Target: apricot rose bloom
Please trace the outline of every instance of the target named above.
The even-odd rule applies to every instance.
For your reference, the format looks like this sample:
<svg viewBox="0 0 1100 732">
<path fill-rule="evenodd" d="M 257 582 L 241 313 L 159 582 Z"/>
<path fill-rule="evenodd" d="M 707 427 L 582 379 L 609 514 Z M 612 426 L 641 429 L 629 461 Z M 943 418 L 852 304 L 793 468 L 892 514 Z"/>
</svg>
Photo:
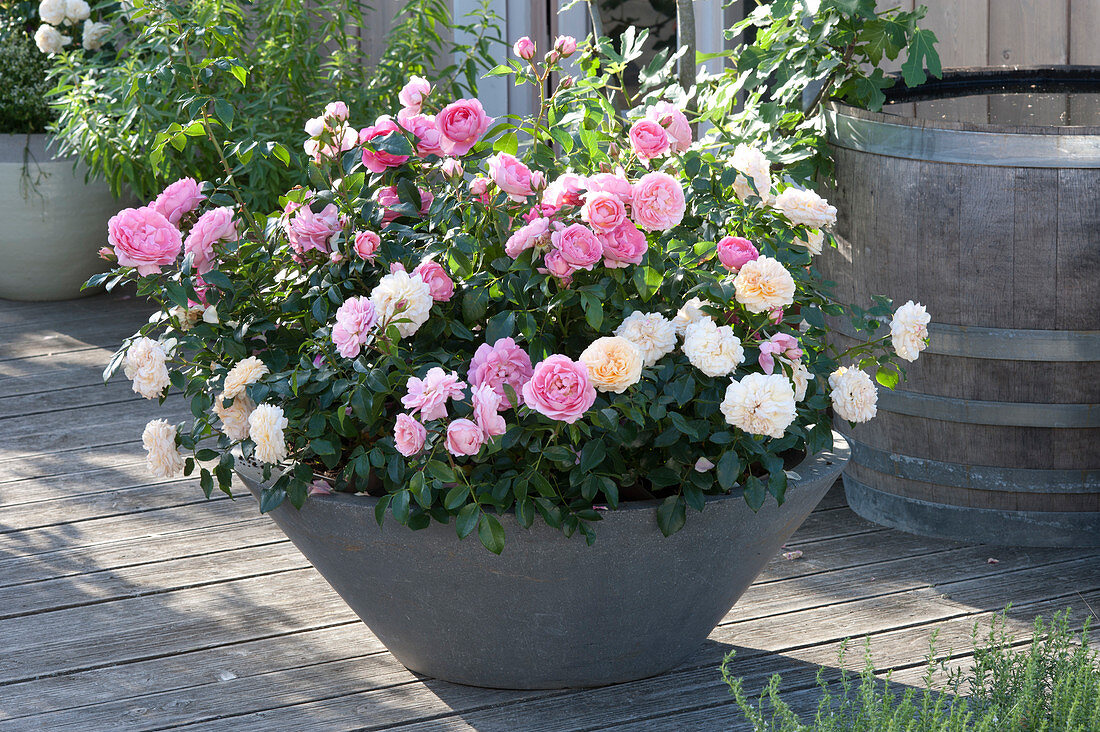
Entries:
<svg viewBox="0 0 1100 732">
<path fill-rule="evenodd" d="M 792 223 L 817 229 L 833 225 L 836 221 L 836 208 L 828 204 L 826 200 L 813 191 L 791 187 L 786 189 L 775 198 L 774 207 L 786 216 Z"/>
<path fill-rule="evenodd" d="M 249 435 L 249 425 L 248 420 L 256 405 L 246 394 L 242 393 L 233 398 L 231 406 L 226 406 L 227 399 L 224 392 L 215 397 L 213 409 L 223 425 L 222 431 L 232 440 L 237 441 L 247 439 Z"/>
<path fill-rule="evenodd" d="M 132 390 L 147 399 L 159 398 L 170 383 L 166 362 L 167 356 L 161 343 L 146 337 L 140 337 L 131 342 L 127 350 L 123 363 L 125 375 L 133 381 Z"/>
<path fill-rule="evenodd" d="M 224 398 L 234 398 L 245 391 L 246 387 L 256 382 L 269 373 L 268 367 L 258 358 L 253 356 L 241 360 L 228 372 L 223 385 Z"/>
<path fill-rule="evenodd" d="M 143 446 L 146 451 L 146 464 L 149 471 L 152 475 L 162 478 L 172 478 L 180 474 L 184 468 L 184 460 L 176 446 L 177 427 L 161 419 L 149 421 L 144 430 L 142 437 Z"/>
<path fill-rule="evenodd" d="M 264 463 L 276 463 L 285 459 L 287 455 L 287 447 L 285 442 L 284 431 L 289 425 L 282 408 L 271 404 L 260 404 L 253 410 L 248 419 L 249 423 L 249 434 L 255 445 L 255 458 Z"/>
<path fill-rule="evenodd" d="M 789 380 L 781 374 L 769 375 L 754 373 L 746 376 L 739 381 L 734 380 L 728 387 L 720 408 L 727 422 L 749 434 L 781 438 L 796 416 L 795 393 Z"/>
<path fill-rule="evenodd" d="M 752 313 L 760 313 L 789 306 L 794 303 L 795 284 L 792 276 L 777 259 L 766 256 L 762 256 L 743 265 L 734 280 L 735 294 L 736 300 Z"/>
<path fill-rule="evenodd" d="M 857 423 L 869 421 L 877 414 L 877 389 L 869 376 L 860 369 L 840 367 L 830 375 L 828 380 L 833 408 L 837 415 L 850 422 Z"/>
<path fill-rule="evenodd" d="M 586 365 L 589 379 L 598 391 L 620 394 L 640 380 L 643 363 L 642 353 L 631 341 L 619 336 L 599 338 L 588 346 L 579 356 L 579 360 Z"/>
<path fill-rule="evenodd" d="M 907 361 L 915 361 L 921 352 L 927 347 L 928 335 L 928 330 L 927 326 L 930 321 L 930 316 L 924 306 L 910 300 L 896 310 L 890 324 L 891 342 L 898 356 Z"/>
</svg>

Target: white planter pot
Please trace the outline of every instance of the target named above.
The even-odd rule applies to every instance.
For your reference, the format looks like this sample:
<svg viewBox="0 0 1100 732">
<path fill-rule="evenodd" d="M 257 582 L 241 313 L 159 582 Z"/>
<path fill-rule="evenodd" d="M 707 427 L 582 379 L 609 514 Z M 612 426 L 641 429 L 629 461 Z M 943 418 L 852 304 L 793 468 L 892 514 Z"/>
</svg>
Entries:
<svg viewBox="0 0 1100 732">
<path fill-rule="evenodd" d="M 72 159 L 55 159 L 46 149 L 47 135 L 0 135 L 0 293 L 0 298 L 16 300 L 64 300 L 83 296 L 80 287 L 90 276 L 107 268 L 107 263 L 97 257 L 97 250 L 107 243 L 107 221 L 125 205 L 112 196 L 106 183 L 99 181 L 85 183 L 83 170 L 74 167 Z"/>
</svg>

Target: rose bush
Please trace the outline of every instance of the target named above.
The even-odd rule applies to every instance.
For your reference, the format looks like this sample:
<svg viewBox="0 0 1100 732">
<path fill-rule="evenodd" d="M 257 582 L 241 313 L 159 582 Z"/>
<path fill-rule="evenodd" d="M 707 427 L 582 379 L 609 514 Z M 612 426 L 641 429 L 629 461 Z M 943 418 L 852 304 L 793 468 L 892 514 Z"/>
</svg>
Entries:
<svg viewBox="0 0 1100 732">
<path fill-rule="evenodd" d="M 701 149 L 681 108 L 656 95 L 622 115 L 610 101 L 610 87 L 627 56 L 561 37 L 541 60 L 526 38 L 517 61 L 496 70 L 543 90 L 563 59 L 579 53 L 580 78 L 564 77 L 531 119 L 492 121 L 476 99 L 447 99 L 417 77 L 398 95 L 405 107 L 362 128 L 352 149 L 345 149 L 351 119 L 339 105 L 307 124 L 308 169 L 272 215 L 238 209 L 234 228 L 189 183 L 177 184 L 140 213 L 122 212 L 110 231 L 116 270 L 97 279 L 129 280 L 163 304 L 160 313 L 114 359 L 135 376 L 135 389 L 151 399 L 178 389 L 191 401 L 192 424 L 148 429 L 149 466 L 162 475 L 199 470 L 201 488 L 230 490 L 231 469 L 239 455 L 261 461 L 272 473 L 260 509 L 334 490 L 378 497 L 376 515 L 416 528 L 452 520 L 460 538 L 475 532 L 492 552 L 505 546 L 499 513 L 512 510 L 527 527 L 538 520 L 594 541 L 601 516 L 625 500 L 656 499 L 661 531 L 671 535 L 712 495 L 740 488 L 753 510 L 769 499 L 783 502 L 788 479 L 784 461 L 831 446 L 831 405 L 841 417 L 863 421 L 875 415 L 875 383 L 896 384 L 899 358 L 908 360 L 924 347 L 924 308 L 907 303 L 890 336 L 837 354 L 825 346 L 826 317 L 844 314 L 814 271 L 811 241 L 821 242 L 836 210 L 812 191 L 792 188 L 755 149 Z M 884 300 L 869 311 L 853 311 L 857 328 L 869 329 L 892 312 Z M 165 455 L 165 445 L 174 440 L 180 459 Z"/>
</svg>

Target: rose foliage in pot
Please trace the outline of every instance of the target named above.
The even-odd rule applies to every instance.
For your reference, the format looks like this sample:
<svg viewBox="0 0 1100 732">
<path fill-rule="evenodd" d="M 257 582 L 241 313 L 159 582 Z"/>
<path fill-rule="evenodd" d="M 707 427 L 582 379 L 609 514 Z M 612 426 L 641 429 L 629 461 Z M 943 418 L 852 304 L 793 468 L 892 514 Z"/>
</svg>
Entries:
<svg viewBox="0 0 1100 732">
<path fill-rule="evenodd" d="M 202 489 L 228 491 L 235 458 L 250 457 L 273 471 L 260 505 L 267 512 L 287 500 L 299 507 L 316 491 L 377 495 L 376 518 L 423 529 L 432 522 L 452 523 L 461 538 L 476 533 L 487 549 L 500 554 L 506 539 L 499 515 L 513 510 L 522 526 L 540 521 L 598 542 L 600 517 L 629 499 L 659 498 L 657 521 L 664 535 L 675 533 L 712 496 L 740 486 L 750 507 L 785 499 L 785 459 L 831 446 L 830 411 L 853 422 L 875 416 L 876 380 L 890 387 L 899 379 L 898 360 L 914 360 L 927 341 L 925 309 L 910 302 L 893 314 L 890 336 L 837 354 L 826 348 L 826 317 L 850 313 L 863 329 L 892 316 L 889 302 L 855 312 L 833 301 L 813 266 L 836 211 L 815 193 L 785 183 L 759 151 L 745 146 L 729 149 L 693 140 L 693 128 L 679 107 L 652 93 L 622 114 L 612 102 L 619 74 L 640 48 L 644 33 L 620 53 L 607 44 L 581 47 L 566 37 L 541 57 L 527 38 L 516 43 L 518 61 L 494 70 L 543 90 L 563 59 L 574 56 L 583 74 L 563 78 L 532 118 L 489 119 L 478 100 L 441 98 L 415 76 L 400 93 L 403 108 L 358 130 L 337 101 L 307 123 L 302 186 L 287 193 L 284 209 L 269 216 L 235 205 L 231 179 L 212 185 L 180 180 L 145 208 L 123 211 L 111 221 L 109 257 L 119 266 L 97 280 L 129 280 L 163 307 L 117 354 L 106 374 L 122 366 L 141 395 L 161 399 L 174 389 L 191 401 L 191 425 L 152 421 L 143 433 L 150 469 L 162 477 L 198 471 Z"/>
</svg>

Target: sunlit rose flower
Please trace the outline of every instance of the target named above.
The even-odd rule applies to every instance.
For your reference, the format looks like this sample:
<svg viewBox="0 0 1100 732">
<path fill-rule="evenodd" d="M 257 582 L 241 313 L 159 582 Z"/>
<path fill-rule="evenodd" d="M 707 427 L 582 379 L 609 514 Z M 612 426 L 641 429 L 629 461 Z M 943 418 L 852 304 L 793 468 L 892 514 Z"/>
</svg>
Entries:
<svg viewBox="0 0 1100 732">
<path fill-rule="evenodd" d="M 62 35 L 57 29 L 50 25 L 46 24 L 41 24 L 34 35 L 34 40 L 39 51 L 46 54 L 58 54 L 63 50 L 64 46 L 71 42 L 71 37 L 66 35 Z"/>
<path fill-rule="evenodd" d="M 192 254 L 194 270 L 199 274 L 204 274 L 214 268 L 214 245 L 221 241 L 235 241 L 238 235 L 234 219 L 233 209 L 228 207 L 220 207 L 207 211 L 201 215 L 190 231 L 184 245 L 185 253 Z"/>
<path fill-rule="evenodd" d="M 404 407 L 412 413 L 419 412 L 423 420 L 429 421 L 447 417 L 446 404 L 449 399 L 459 399 L 463 397 L 466 384 L 459 379 L 457 374 L 449 373 L 438 367 L 430 368 L 424 378 L 409 377 L 406 387 L 406 393 L 401 400 Z"/>
<path fill-rule="evenodd" d="M 681 222 L 686 209 L 686 204 L 683 189 L 674 177 L 662 172 L 652 172 L 645 175 L 633 186 L 632 213 L 634 220 L 641 228 L 651 231 L 666 231 Z"/>
<path fill-rule="evenodd" d="M 370 295 L 381 321 L 387 325 L 398 318 L 406 322 L 394 322 L 400 335 L 405 338 L 413 335 L 428 318 L 433 302 L 430 286 L 419 275 L 411 275 L 403 271 L 399 271 L 383 276 Z"/>
<path fill-rule="evenodd" d="M 854 368 L 840 367 L 830 375 L 828 380 L 833 409 L 841 418 L 854 423 L 867 422 L 877 414 L 877 388 L 869 376 L 865 372 Z"/>
<path fill-rule="evenodd" d="M 701 309 L 705 302 L 701 298 L 693 297 L 685 303 L 678 311 L 672 321 L 677 336 L 684 337 L 688 326 L 700 320 L 707 319 L 711 319 L 709 315 Z"/>
<path fill-rule="evenodd" d="M 811 228 L 820 228 L 830 226 L 836 222 L 836 208 L 828 204 L 826 200 L 813 191 L 791 187 L 786 189 L 777 196 L 773 206 L 795 225 L 804 225 Z"/>
<path fill-rule="evenodd" d="M 615 335 L 626 339 L 637 347 L 642 357 L 644 366 L 649 367 L 655 365 L 660 358 L 674 351 L 676 343 L 676 329 L 670 321 L 658 313 L 644 313 L 637 310 L 625 318 L 614 332 Z"/>
<path fill-rule="evenodd" d="M 499 416 L 498 411 L 501 405 L 502 399 L 489 384 L 486 383 L 472 389 L 473 414 L 475 422 L 487 437 L 503 435 L 507 429 L 506 423 L 503 417 Z"/>
<path fill-rule="evenodd" d="M 108 243 L 113 247 L 120 266 L 133 266 L 141 276 L 161 273 L 162 266 L 174 264 L 182 248 L 182 238 L 180 232 L 162 215 L 150 207 L 124 209 L 110 219 L 108 223 Z"/>
<path fill-rule="evenodd" d="M 505 245 L 505 253 L 514 260 L 524 251 L 538 245 L 548 243 L 549 239 L 550 219 L 540 217 L 521 227 L 510 236 Z"/>
<path fill-rule="evenodd" d="M 420 452 L 423 448 L 426 437 L 426 429 L 418 420 L 407 414 L 399 414 L 396 419 L 394 430 L 395 447 L 404 457 L 410 457 Z"/>
<path fill-rule="evenodd" d="M 455 158 L 446 158 L 440 165 L 441 172 L 448 178 L 459 179 L 464 176 L 464 169 L 460 161 Z"/>
<path fill-rule="evenodd" d="M 522 202 L 528 196 L 533 194 L 530 169 L 523 163 L 508 153 L 501 152 L 488 159 L 488 168 L 490 175 L 499 188 L 509 196 L 513 201 Z"/>
<path fill-rule="evenodd" d="M 625 204 L 630 204 L 633 196 L 633 185 L 621 174 L 621 169 L 619 173 L 599 173 L 588 177 L 585 184 L 589 193 L 602 192 L 614 194 Z"/>
<path fill-rule="evenodd" d="M 224 398 L 233 398 L 243 393 L 246 387 L 257 382 L 269 373 L 268 367 L 258 357 L 250 356 L 240 361 L 227 373 L 223 386 Z"/>
<path fill-rule="evenodd" d="M 796 416 L 795 395 L 790 382 L 781 374 L 764 375 L 755 373 L 744 376 L 740 381 L 733 380 L 728 387 L 720 408 L 727 422 L 749 434 L 781 438 Z"/>
<path fill-rule="evenodd" d="M 435 117 L 416 113 L 401 119 L 400 124 L 416 138 L 418 156 L 422 158 L 432 155 L 442 156 L 443 152 L 441 144 L 442 136 L 436 124 Z"/>
<path fill-rule="evenodd" d="M 586 185 L 586 178 L 573 173 L 564 173 L 548 185 L 542 196 L 542 203 L 558 208 L 568 205 L 579 205 L 582 201 L 582 194 Z"/>
<path fill-rule="evenodd" d="M 524 386 L 522 392 L 524 403 L 530 408 L 552 419 L 573 424 L 595 403 L 596 391 L 589 379 L 586 365 L 572 360 L 563 355 L 554 354 L 535 365 L 531 379 Z"/>
<path fill-rule="evenodd" d="M 282 408 L 278 406 L 269 404 L 261 404 L 256 406 L 249 417 L 249 436 L 255 444 L 255 457 L 259 462 L 276 464 L 287 457 L 287 448 L 285 440 L 284 431 L 289 425 Z"/>
<path fill-rule="evenodd" d="M 795 284 L 791 275 L 778 260 L 766 256 L 762 256 L 743 265 L 734 280 L 736 300 L 752 313 L 761 313 L 777 308 L 783 308 L 794 303 Z"/>
<path fill-rule="evenodd" d="M 249 418 L 256 405 L 246 394 L 242 393 L 233 398 L 231 407 L 224 404 L 228 401 L 223 392 L 215 398 L 213 407 L 216 414 L 222 423 L 222 432 L 234 441 L 240 441 L 249 438 Z"/>
<path fill-rule="evenodd" d="M 810 254 L 815 256 L 821 254 L 824 238 L 824 232 L 819 229 L 810 230 L 805 239 L 799 238 L 795 240 L 794 244 L 807 250 Z"/>
<path fill-rule="evenodd" d="M 149 422 L 144 429 L 142 437 L 143 446 L 146 451 L 146 465 L 151 474 L 160 478 L 171 478 L 180 475 L 184 468 L 184 460 L 176 446 L 177 428 L 164 420 L 158 419 Z"/>
<path fill-rule="evenodd" d="M 671 151 L 675 153 L 681 153 L 687 150 L 692 142 L 692 133 L 690 123 L 679 108 L 663 99 L 646 110 L 646 117 L 660 124 L 665 130 L 668 136 Z"/>
<path fill-rule="evenodd" d="M 591 270 L 603 255 L 603 246 L 594 233 L 587 227 L 582 224 L 573 224 L 551 234 L 551 242 L 553 247 L 560 252 L 562 258 L 575 269 L 582 269 Z"/>
<path fill-rule="evenodd" d="M 332 333 L 332 339 L 342 357 L 347 358 L 356 358 L 361 352 L 362 347 L 370 340 L 378 321 L 376 309 L 368 297 L 358 296 L 347 299 L 336 312 Z"/>
<path fill-rule="evenodd" d="M 200 192 L 198 181 L 192 178 L 183 178 L 167 186 L 149 206 L 162 215 L 173 225 L 178 224 L 182 217 L 196 208 L 207 197 Z"/>
<path fill-rule="evenodd" d="M 88 19 L 90 16 L 90 8 L 88 3 L 84 0 L 66 0 L 65 5 L 65 22 L 68 24 L 75 24 Z"/>
<path fill-rule="evenodd" d="M 814 375 L 808 370 L 804 364 L 800 362 L 793 363 L 791 376 L 796 402 L 801 402 L 805 397 L 809 381 L 814 379 Z"/>
<path fill-rule="evenodd" d="M 610 233 L 626 222 L 626 209 L 619 197 L 611 193 L 590 191 L 585 196 L 581 214 L 582 220 L 588 223 L 597 234 L 604 233 Z"/>
<path fill-rule="evenodd" d="M 147 399 L 158 398 L 171 383 L 166 365 L 167 355 L 161 343 L 146 337 L 140 337 L 130 342 L 123 363 L 125 376 L 133 381 L 132 390 Z"/>
<path fill-rule="evenodd" d="M 619 336 L 599 338 L 588 346 L 579 356 L 579 360 L 587 366 L 589 379 L 596 389 L 603 392 L 621 393 L 640 380 L 643 363 L 641 351 L 630 341 Z"/>
<path fill-rule="evenodd" d="M 755 195 L 765 202 L 769 201 L 771 188 L 770 163 L 760 150 L 745 144 L 739 144 L 735 149 L 731 162 L 732 167 L 741 173 L 736 177 L 733 185 L 735 193 L 741 201 L 745 201 L 751 196 Z M 756 191 L 752 190 L 747 179 L 752 180 L 756 187 Z"/>
<path fill-rule="evenodd" d="M 891 342 L 898 356 L 907 361 L 915 361 L 921 352 L 927 347 L 928 337 L 928 330 L 927 326 L 930 321 L 930 316 L 923 305 L 910 300 L 896 310 L 890 324 Z"/>
<path fill-rule="evenodd" d="M 573 36 L 561 35 L 555 39 L 554 50 L 558 51 L 564 59 L 575 53 L 577 47 L 577 40 Z"/>
<path fill-rule="evenodd" d="M 632 149 L 635 155 L 644 163 L 650 160 L 667 154 L 670 149 L 670 143 L 668 135 L 664 127 L 650 119 L 641 119 L 634 122 L 629 131 L 629 137 Z"/>
<path fill-rule="evenodd" d="M 510 338 L 498 339 L 491 347 L 487 342 L 480 345 L 473 356 L 467 376 L 469 383 L 475 387 L 489 385 L 501 398 L 501 409 L 508 409 L 513 407 L 504 385 L 508 384 L 517 395 L 521 393 L 524 385 L 531 377 L 533 371 L 531 357 Z"/>
<path fill-rule="evenodd" d="M 442 135 L 441 146 L 446 155 L 461 156 L 467 154 L 486 132 L 493 119 L 486 114 L 479 100 L 475 99 L 460 99 L 446 106 L 436 117 L 436 122 Z"/>
<path fill-rule="evenodd" d="M 424 99 L 431 93 L 431 83 L 426 79 L 419 76 L 413 75 L 401 90 L 398 95 L 398 99 L 404 108 L 415 114 L 420 112 Z"/>
<path fill-rule="evenodd" d="M 445 445 L 448 451 L 455 456 L 469 456 L 476 455 L 484 442 L 484 435 L 481 429 L 472 421 L 463 418 L 452 421 L 447 428 Z"/>
<path fill-rule="evenodd" d="M 408 161 L 409 156 L 394 154 L 381 149 L 380 145 L 385 138 L 392 134 L 400 135 L 400 128 L 394 120 L 387 116 L 380 116 L 373 125 L 359 131 L 358 143 L 364 146 L 362 153 L 362 161 L 364 166 L 373 173 L 383 173 L 389 168 L 398 167 Z"/>
<path fill-rule="evenodd" d="M 90 51 L 96 51 L 101 49 L 106 38 L 110 34 L 111 28 L 110 24 L 84 20 L 82 36 L 82 45 L 85 50 Z"/>
<path fill-rule="evenodd" d="M 557 278 L 561 286 L 565 287 L 569 287 L 573 276 L 578 269 L 567 261 L 559 250 L 553 250 L 546 253 L 543 260 L 544 267 L 538 269 L 539 273 L 549 274 Z"/>
<path fill-rule="evenodd" d="M 376 233 L 372 231 L 361 231 L 356 233 L 353 246 L 355 253 L 362 259 L 373 262 L 381 242 L 380 236 Z"/>
<path fill-rule="evenodd" d="M 428 258 L 415 268 L 413 274 L 419 276 L 428 284 L 432 298 L 436 302 L 449 302 L 454 294 L 454 283 L 444 268 L 437 262 Z"/>
<path fill-rule="evenodd" d="M 603 249 L 604 261 L 604 266 L 611 269 L 625 267 L 631 264 L 640 264 L 648 248 L 646 236 L 631 221 L 623 221 L 617 228 L 608 233 L 601 233 L 597 235 Z"/>
<path fill-rule="evenodd" d="M 344 223 L 335 204 L 328 204 L 319 212 L 315 214 L 309 206 L 299 207 L 291 218 L 287 230 L 289 242 L 294 250 L 300 255 L 314 249 L 325 254 L 329 253 L 329 240 L 343 228 Z"/>
<path fill-rule="evenodd" d="M 753 244 L 746 238 L 728 236 L 721 239 L 716 246 L 719 259 L 726 268 L 735 273 L 745 264 L 758 258 L 760 253 Z"/>
<path fill-rule="evenodd" d="M 744 351 L 740 340 L 733 332 L 731 326 L 718 326 L 710 317 L 694 322 L 686 328 L 683 347 L 683 351 L 693 365 L 708 376 L 717 377 L 732 373 L 744 359 Z"/>
<path fill-rule="evenodd" d="M 513 53 L 519 58 L 526 60 L 530 60 L 535 56 L 536 50 L 535 43 L 529 37 L 525 36 L 517 40 L 513 46 Z"/>
<path fill-rule="evenodd" d="M 54 26 L 60 25 L 65 21 L 66 17 L 67 4 L 66 0 L 41 0 L 38 7 L 38 14 L 41 21 Z"/>
</svg>

